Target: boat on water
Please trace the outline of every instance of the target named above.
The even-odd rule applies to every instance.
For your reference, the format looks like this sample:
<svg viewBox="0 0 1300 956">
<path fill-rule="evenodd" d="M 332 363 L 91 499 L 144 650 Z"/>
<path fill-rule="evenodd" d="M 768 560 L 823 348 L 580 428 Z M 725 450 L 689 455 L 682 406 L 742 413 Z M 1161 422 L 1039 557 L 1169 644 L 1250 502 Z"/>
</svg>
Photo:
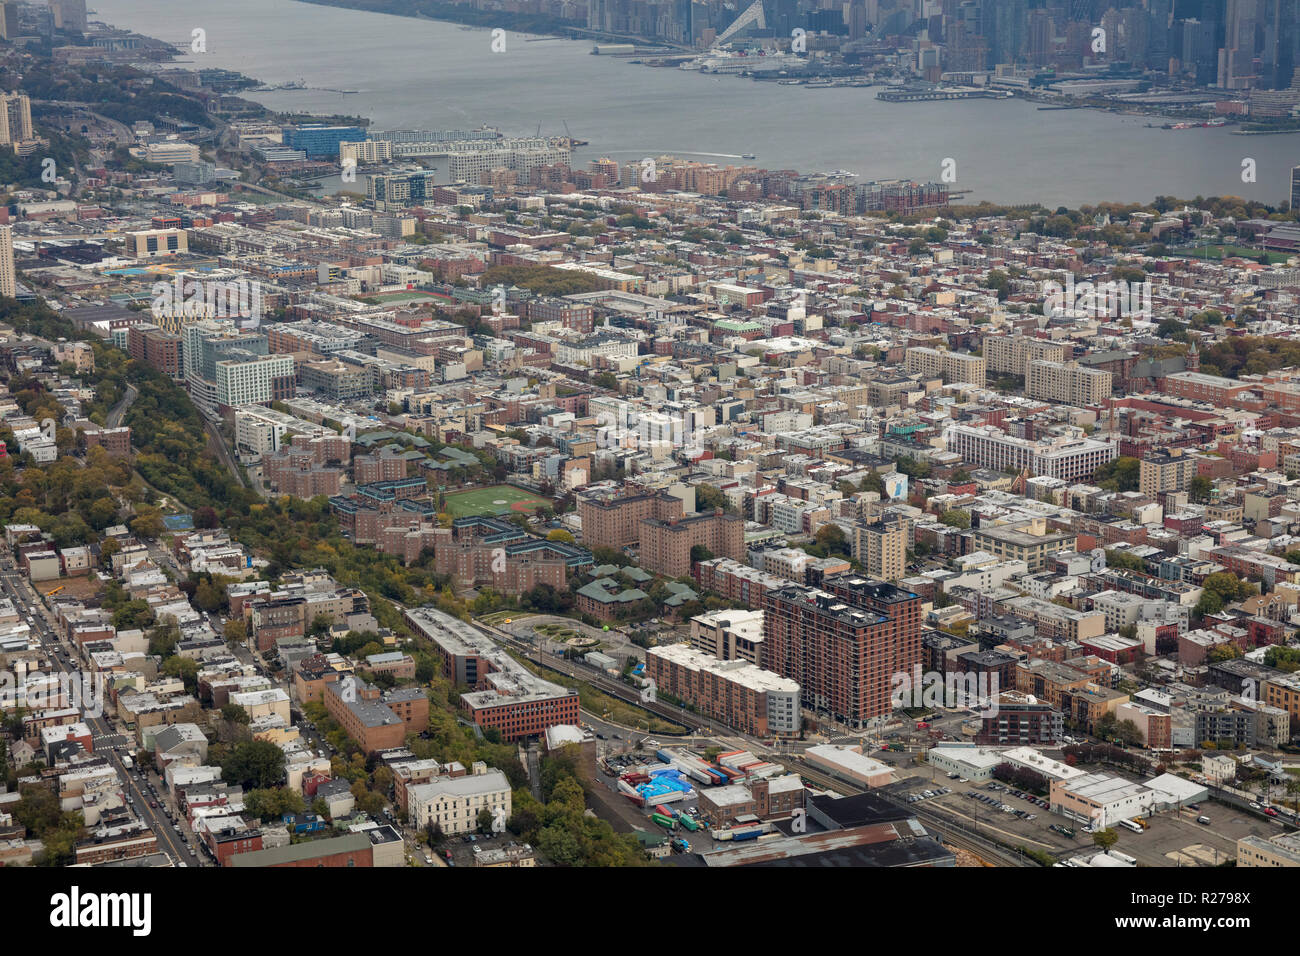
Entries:
<svg viewBox="0 0 1300 956">
<path fill-rule="evenodd" d="M 748 160 L 752 160 L 756 159 L 756 155 L 752 153 L 742 154 L 742 159 Z"/>
</svg>

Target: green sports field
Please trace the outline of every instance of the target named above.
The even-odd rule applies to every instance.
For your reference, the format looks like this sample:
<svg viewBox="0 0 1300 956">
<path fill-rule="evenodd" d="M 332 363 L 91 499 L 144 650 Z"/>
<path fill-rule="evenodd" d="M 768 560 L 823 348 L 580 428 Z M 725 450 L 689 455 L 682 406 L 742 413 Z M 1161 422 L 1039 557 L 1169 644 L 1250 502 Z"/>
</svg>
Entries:
<svg viewBox="0 0 1300 956">
<path fill-rule="evenodd" d="M 504 514 L 513 511 L 530 513 L 541 505 L 551 505 L 550 501 L 539 497 L 530 491 L 507 485 L 498 485 L 486 488 L 450 493 L 445 496 L 446 511 L 454 517 L 490 514 Z"/>
</svg>

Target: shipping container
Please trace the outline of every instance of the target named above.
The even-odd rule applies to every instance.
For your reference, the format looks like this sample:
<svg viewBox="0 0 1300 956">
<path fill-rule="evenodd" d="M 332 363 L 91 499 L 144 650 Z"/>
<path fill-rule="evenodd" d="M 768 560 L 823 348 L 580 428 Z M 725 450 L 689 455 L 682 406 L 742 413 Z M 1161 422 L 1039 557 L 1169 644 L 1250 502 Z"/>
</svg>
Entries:
<svg viewBox="0 0 1300 956">
<path fill-rule="evenodd" d="M 670 831 L 675 829 L 675 823 L 671 818 L 654 812 L 650 817 L 652 821 Z"/>
</svg>

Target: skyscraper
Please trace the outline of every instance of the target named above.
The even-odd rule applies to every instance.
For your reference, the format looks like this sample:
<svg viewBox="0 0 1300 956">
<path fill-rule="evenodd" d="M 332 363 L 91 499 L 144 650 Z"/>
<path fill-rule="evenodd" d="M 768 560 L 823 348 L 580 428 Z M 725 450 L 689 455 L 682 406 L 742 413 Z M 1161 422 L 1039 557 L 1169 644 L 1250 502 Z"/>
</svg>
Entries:
<svg viewBox="0 0 1300 956">
<path fill-rule="evenodd" d="M 1292 167 L 1291 176 L 1290 201 L 1290 208 L 1293 210 L 1300 209 L 1300 166 Z"/>
<path fill-rule="evenodd" d="M 8 225 L 0 225 L 0 297 L 15 298 L 17 293 L 12 232 L 12 227 Z"/>
<path fill-rule="evenodd" d="M 25 94 L 0 94 L 0 145 L 8 145 L 34 139 L 29 99 Z"/>
</svg>

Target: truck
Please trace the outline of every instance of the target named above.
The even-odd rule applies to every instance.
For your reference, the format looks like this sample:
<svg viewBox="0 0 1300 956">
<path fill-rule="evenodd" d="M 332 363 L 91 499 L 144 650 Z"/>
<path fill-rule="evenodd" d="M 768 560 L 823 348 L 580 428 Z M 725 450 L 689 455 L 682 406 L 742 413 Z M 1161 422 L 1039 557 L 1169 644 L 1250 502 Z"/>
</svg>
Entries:
<svg viewBox="0 0 1300 956">
<path fill-rule="evenodd" d="M 670 831 L 675 829 L 675 821 L 671 818 L 658 813 L 655 813 L 650 816 L 651 821 Z"/>
<path fill-rule="evenodd" d="M 692 849 L 690 844 L 686 839 L 678 838 L 672 841 L 671 845 L 673 850 L 676 852 L 688 853 Z"/>
<path fill-rule="evenodd" d="M 124 767 L 129 770 L 133 768 L 134 764 L 131 756 L 127 755 L 121 757 L 121 762 Z"/>
</svg>

